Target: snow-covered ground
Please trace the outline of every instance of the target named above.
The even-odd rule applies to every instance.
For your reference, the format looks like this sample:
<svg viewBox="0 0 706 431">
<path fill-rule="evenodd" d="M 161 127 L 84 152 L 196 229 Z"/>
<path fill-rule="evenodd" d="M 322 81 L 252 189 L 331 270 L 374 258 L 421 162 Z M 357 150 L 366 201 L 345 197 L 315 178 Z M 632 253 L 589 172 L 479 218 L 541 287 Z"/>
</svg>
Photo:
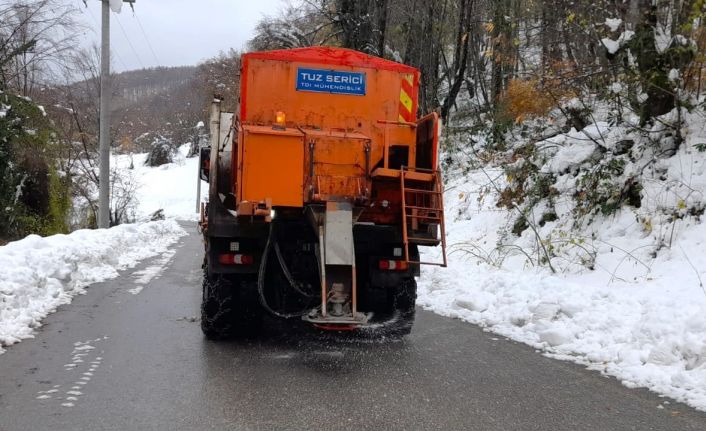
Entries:
<svg viewBox="0 0 706 431">
<path fill-rule="evenodd" d="M 451 254 L 448 268 L 424 267 L 419 286 L 419 303 L 428 310 L 483 326 L 491 331 L 528 344 L 553 357 L 574 361 L 616 377 L 629 386 L 646 387 L 706 411 L 706 290 L 701 282 L 706 278 L 706 225 L 688 216 L 674 223 L 657 219 L 660 210 L 670 206 L 682 210 L 681 205 L 702 199 L 706 184 L 706 154 L 693 151 L 693 139 L 672 158 L 661 163 L 660 170 L 669 179 L 667 188 L 662 182 L 646 183 L 642 194 L 646 204 L 641 209 L 625 208 L 614 215 L 594 221 L 583 231 L 595 254 L 595 270 L 576 270 L 581 265 L 567 264 L 557 274 L 529 265 L 524 253 L 532 253 L 534 235 L 527 230 L 512 246 L 514 250 L 497 249 L 501 228 L 512 221 L 512 213 L 496 207 L 497 195 L 489 185 L 490 179 L 501 185 L 505 181 L 502 169 L 475 170 L 448 183 L 446 195 L 447 231 Z M 136 216 L 142 223 L 105 230 L 83 231 L 41 239 L 35 235 L 0 248 L 0 345 L 8 345 L 30 336 L 45 315 L 83 291 L 89 284 L 117 276 L 117 271 L 133 266 L 142 259 L 164 253 L 184 232 L 173 219 L 196 220 L 196 173 L 198 158 L 186 159 L 187 146 L 181 147 L 174 163 L 156 168 L 144 167 L 145 154 L 114 156 L 113 164 L 138 182 Z M 553 139 L 560 148 L 545 168 L 559 173 L 566 167 L 561 164 L 581 163 L 580 144 L 568 136 Z M 560 219 L 539 228 L 539 234 L 546 239 L 567 221 Z M 145 223 L 151 214 L 162 208 L 168 221 Z M 669 246 L 654 252 L 654 243 L 669 236 Z M 429 259 L 438 258 L 439 249 L 426 250 Z M 644 217 L 652 215 L 655 219 L 647 223 Z"/>
<path fill-rule="evenodd" d="M 137 189 L 136 198 L 137 202 L 136 217 L 139 220 L 149 219 L 150 215 L 156 211 L 162 209 L 166 218 L 172 218 L 180 220 L 198 220 L 198 214 L 196 210 L 198 157 L 186 158 L 190 146 L 187 144 L 180 147 L 173 163 L 154 168 L 143 166 L 148 154 L 118 155 L 112 157 L 111 164 L 125 174 L 130 175 L 137 182 Z M 202 199 L 208 192 L 208 184 L 202 181 Z M 133 169 L 128 169 L 132 163 Z"/>
<path fill-rule="evenodd" d="M 16 343 L 23 339 L 32 337 L 33 331 L 40 326 L 43 319 L 60 305 L 70 303 L 75 295 L 84 293 L 90 284 L 118 277 L 119 271 L 133 267 L 145 259 L 160 255 L 166 260 L 174 253 L 168 249 L 186 233 L 175 220 L 196 220 L 196 173 L 198 158 L 187 159 L 188 145 L 180 147 L 174 163 L 155 168 L 144 167 L 145 154 L 112 156 L 112 164 L 137 183 L 135 216 L 139 222 L 103 230 L 80 230 L 67 235 L 56 235 L 45 238 L 33 235 L 0 247 L 0 348 Z M 130 293 L 137 294 L 146 282 L 164 268 L 160 266 L 147 268 Z M 164 211 L 165 221 L 149 222 L 150 215 L 160 209 Z M 128 169 L 132 160 L 133 169 Z"/>
<path fill-rule="evenodd" d="M 645 387 L 706 411 L 706 286 L 706 224 L 691 216 L 669 217 L 668 211 L 684 212 L 686 206 L 703 199 L 706 188 L 706 154 L 695 150 L 693 145 L 706 140 L 706 127 L 701 123 L 676 155 L 658 163 L 661 180 L 644 181 L 642 208 L 625 207 L 612 216 L 599 217 L 580 232 L 560 228 L 571 223 L 567 214 L 559 211 L 559 219 L 537 229 L 544 241 L 560 241 L 595 252 L 594 271 L 569 261 L 554 275 L 545 267 L 533 267 L 525 253 L 537 259 L 537 237 L 529 228 L 513 242 L 505 242 L 505 248 L 497 248 L 503 229 L 517 215 L 496 206 L 498 195 L 489 184 L 491 179 L 502 186 L 505 178 L 502 168 L 475 170 L 450 182 L 445 193 L 447 216 L 447 239 L 450 251 L 449 268 L 423 267 L 419 285 L 419 305 L 440 314 L 465 320 L 512 339 L 529 344 L 552 357 L 577 362 L 616 377 L 629 387 Z M 427 260 L 438 258 L 439 249 L 426 250 Z M 576 161 L 555 158 L 549 163 L 571 163 Z M 567 141 L 563 149 L 576 145 Z M 575 150 L 570 155 L 580 158 Z"/>
<path fill-rule="evenodd" d="M 31 338 L 34 330 L 40 326 L 43 318 L 54 311 L 60 305 L 70 303 L 75 295 L 83 293 L 90 284 L 117 277 L 118 271 L 133 267 L 142 260 L 163 253 L 182 236 L 186 234 L 175 220 L 166 220 L 130 225 L 122 225 L 108 229 L 76 231 L 68 235 L 56 235 L 44 238 L 33 235 L 0 247 L 0 354 L 3 347 L 16 343 L 25 338 Z"/>
</svg>

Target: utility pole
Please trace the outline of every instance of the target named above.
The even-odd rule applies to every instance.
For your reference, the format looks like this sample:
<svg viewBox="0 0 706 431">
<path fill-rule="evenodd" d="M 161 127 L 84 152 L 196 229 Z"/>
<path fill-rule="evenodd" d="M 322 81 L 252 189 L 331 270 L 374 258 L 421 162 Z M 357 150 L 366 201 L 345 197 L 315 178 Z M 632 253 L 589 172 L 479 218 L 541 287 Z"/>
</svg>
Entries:
<svg viewBox="0 0 706 431">
<path fill-rule="evenodd" d="M 98 224 L 98 228 L 108 228 L 110 223 L 110 122 L 111 90 L 110 63 L 110 0 L 101 0 L 102 4 L 102 24 L 101 47 L 101 77 L 99 147 L 100 160 L 99 177 L 99 201 Z M 121 0 L 132 5 L 136 0 Z"/>
<path fill-rule="evenodd" d="M 102 32 L 101 55 L 101 79 L 99 145 L 100 153 L 99 190 L 99 203 L 98 228 L 108 228 L 110 223 L 109 195 L 110 191 L 110 117 L 109 113 L 110 107 L 111 88 L 110 77 L 110 9 L 109 0 L 102 0 Z"/>
</svg>

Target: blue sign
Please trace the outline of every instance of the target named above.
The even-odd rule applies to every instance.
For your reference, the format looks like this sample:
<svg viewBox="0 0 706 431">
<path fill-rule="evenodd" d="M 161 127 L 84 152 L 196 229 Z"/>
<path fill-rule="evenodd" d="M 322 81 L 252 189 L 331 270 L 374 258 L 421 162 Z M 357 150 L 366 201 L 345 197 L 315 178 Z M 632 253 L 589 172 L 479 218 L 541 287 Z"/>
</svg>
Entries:
<svg viewBox="0 0 706 431">
<path fill-rule="evenodd" d="M 297 91 L 323 92 L 327 93 L 351 95 L 360 95 L 364 96 L 366 93 L 366 77 L 365 73 L 351 72 L 330 70 L 298 68 L 296 87 Z"/>
</svg>

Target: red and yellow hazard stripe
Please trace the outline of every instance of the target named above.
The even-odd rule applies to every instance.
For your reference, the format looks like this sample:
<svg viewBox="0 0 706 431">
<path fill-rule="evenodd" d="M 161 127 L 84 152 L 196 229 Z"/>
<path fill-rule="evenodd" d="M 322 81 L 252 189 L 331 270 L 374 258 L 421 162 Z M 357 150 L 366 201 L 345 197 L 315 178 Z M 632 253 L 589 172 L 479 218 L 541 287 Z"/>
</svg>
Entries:
<svg viewBox="0 0 706 431">
<path fill-rule="evenodd" d="M 400 93 L 399 114 L 399 122 L 414 122 L 415 118 L 414 93 L 414 74 L 403 74 Z"/>
</svg>

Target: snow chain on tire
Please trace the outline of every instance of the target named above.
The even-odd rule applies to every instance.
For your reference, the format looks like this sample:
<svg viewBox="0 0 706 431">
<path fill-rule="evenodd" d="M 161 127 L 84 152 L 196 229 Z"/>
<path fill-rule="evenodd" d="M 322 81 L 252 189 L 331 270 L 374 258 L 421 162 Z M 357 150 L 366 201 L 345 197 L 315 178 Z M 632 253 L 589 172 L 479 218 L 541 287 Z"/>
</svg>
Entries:
<svg viewBox="0 0 706 431">
<path fill-rule="evenodd" d="M 400 338 L 410 333 L 415 319 L 415 315 L 416 311 L 415 306 L 417 296 L 417 292 L 416 280 L 412 278 L 403 281 L 394 289 L 392 304 L 394 312 L 393 311 L 394 318 L 387 328 L 386 335 L 395 338 Z"/>
<path fill-rule="evenodd" d="M 208 269 L 204 269 L 203 288 L 203 295 L 201 309 L 201 329 L 208 339 L 221 339 L 236 335 L 241 336 L 252 335 L 258 331 L 261 324 L 262 314 L 256 299 L 247 297 L 253 295 L 255 288 L 254 283 L 241 280 L 232 281 L 221 275 L 212 275 L 208 273 Z"/>
</svg>

